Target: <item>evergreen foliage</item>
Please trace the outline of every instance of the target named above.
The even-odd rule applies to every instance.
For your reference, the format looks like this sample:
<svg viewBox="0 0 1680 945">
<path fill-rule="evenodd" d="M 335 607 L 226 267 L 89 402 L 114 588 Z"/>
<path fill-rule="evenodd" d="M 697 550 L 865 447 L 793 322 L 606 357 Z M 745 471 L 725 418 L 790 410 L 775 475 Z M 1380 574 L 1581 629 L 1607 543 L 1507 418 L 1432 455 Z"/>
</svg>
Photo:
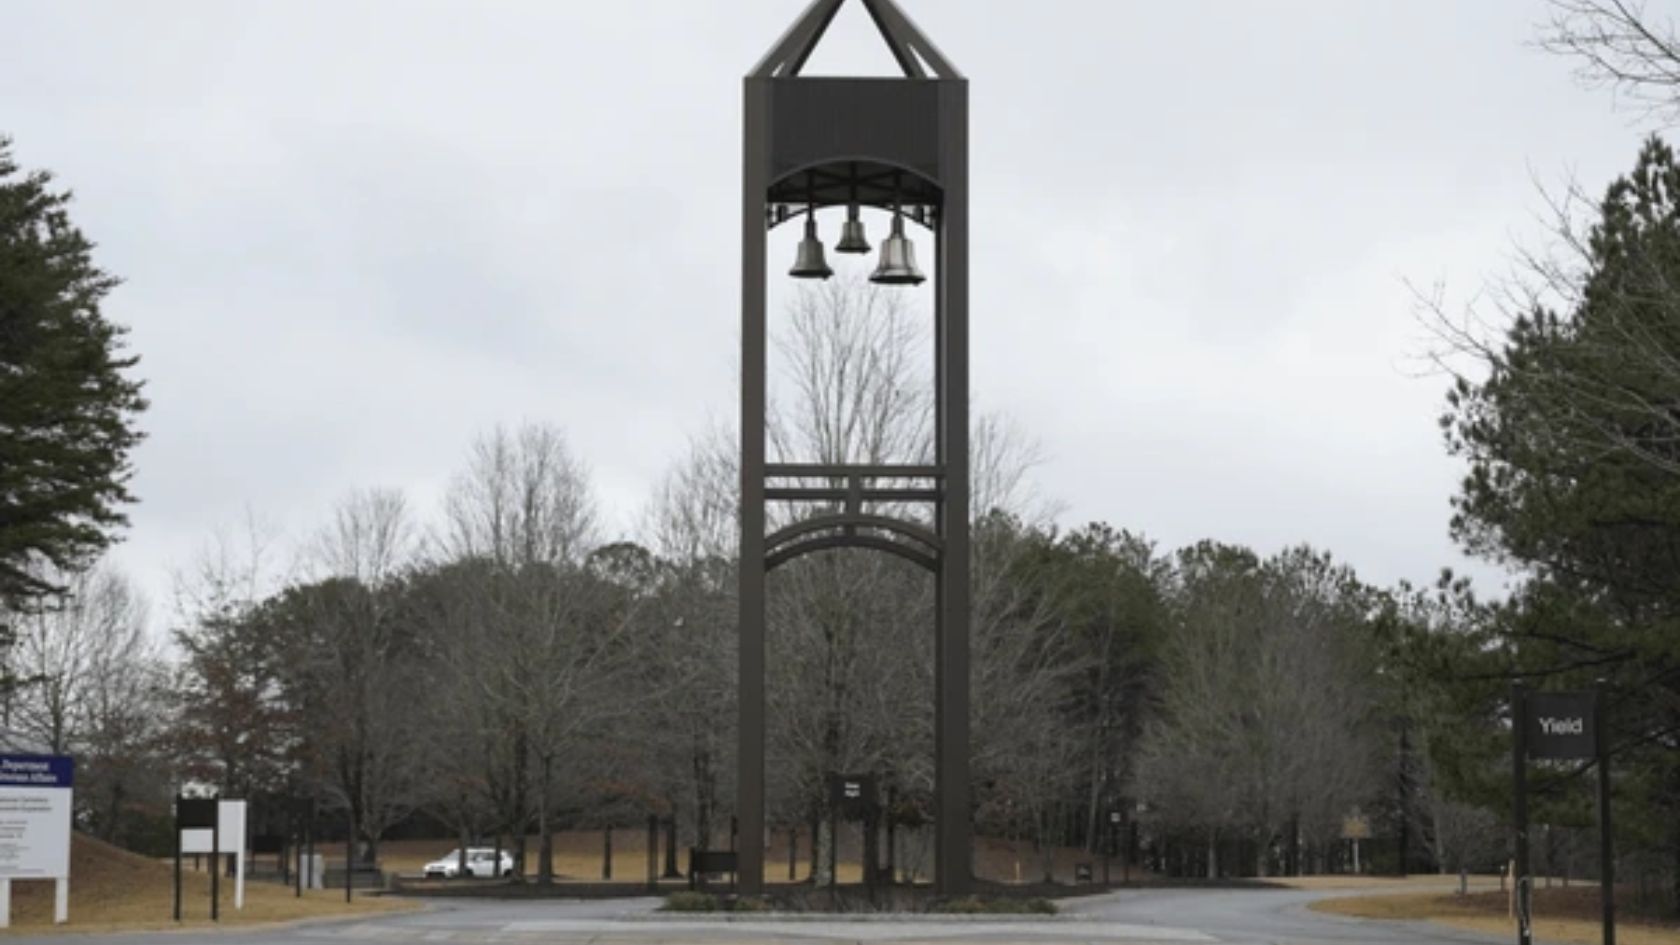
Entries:
<svg viewBox="0 0 1680 945">
<path fill-rule="evenodd" d="M 114 540 L 114 531 L 126 523 L 121 507 L 129 501 L 130 453 L 142 436 L 134 422 L 146 405 L 139 382 L 130 376 L 138 358 L 123 352 L 123 329 L 104 318 L 99 305 L 119 280 L 93 265 L 92 244 L 72 223 L 67 211 L 71 194 L 53 190 L 49 172 L 22 172 L 9 156 L 9 139 L 0 138 L 0 609 L 20 610 L 43 595 L 60 590 L 49 574 L 81 570 Z"/>
</svg>

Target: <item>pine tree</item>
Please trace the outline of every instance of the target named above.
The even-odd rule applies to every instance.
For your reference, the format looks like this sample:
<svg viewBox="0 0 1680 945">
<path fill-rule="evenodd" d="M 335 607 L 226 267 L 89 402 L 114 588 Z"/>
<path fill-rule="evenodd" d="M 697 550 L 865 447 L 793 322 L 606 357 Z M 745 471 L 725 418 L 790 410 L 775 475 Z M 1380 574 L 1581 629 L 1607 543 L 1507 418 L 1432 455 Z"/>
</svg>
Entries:
<svg viewBox="0 0 1680 945">
<path fill-rule="evenodd" d="M 45 171 L 21 172 L 10 156 L 10 139 L 0 138 L 0 612 L 30 607 L 58 589 L 51 575 L 81 569 L 106 548 L 126 521 L 121 507 L 129 502 L 130 453 L 142 436 L 134 424 L 146 405 L 139 382 L 130 376 L 138 358 L 123 351 L 124 329 L 103 318 L 99 304 L 119 281 L 92 264 L 92 244 L 72 223 L 67 212 L 71 194 L 51 189 L 52 177 Z"/>
</svg>

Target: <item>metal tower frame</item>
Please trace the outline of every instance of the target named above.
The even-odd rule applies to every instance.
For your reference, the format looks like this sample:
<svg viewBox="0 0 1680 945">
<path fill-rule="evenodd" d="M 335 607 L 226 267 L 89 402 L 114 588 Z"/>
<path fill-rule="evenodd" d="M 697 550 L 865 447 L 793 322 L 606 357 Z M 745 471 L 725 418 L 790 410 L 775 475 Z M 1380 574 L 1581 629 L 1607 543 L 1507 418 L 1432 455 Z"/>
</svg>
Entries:
<svg viewBox="0 0 1680 945">
<path fill-rule="evenodd" d="M 861 0 L 902 71 L 903 78 L 807 78 L 800 73 L 845 0 L 815 0 L 745 79 L 742 335 L 738 787 L 740 889 L 747 894 L 762 892 L 765 818 L 765 589 L 767 571 L 803 554 L 840 547 L 861 547 L 892 553 L 925 567 L 936 577 L 935 674 L 935 885 L 942 895 L 964 895 L 971 887 L 971 816 L 969 754 L 971 584 L 969 546 L 969 230 L 967 81 L 893 0 Z M 802 212 L 854 202 L 901 212 L 935 233 L 935 452 L 930 465 L 766 464 L 767 233 Z M 767 536 L 766 511 L 769 502 L 827 503 L 843 510 L 809 515 Z M 896 517 L 864 513 L 865 502 L 926 503 L 932 506 L 934 528 Z"/>
</svg>

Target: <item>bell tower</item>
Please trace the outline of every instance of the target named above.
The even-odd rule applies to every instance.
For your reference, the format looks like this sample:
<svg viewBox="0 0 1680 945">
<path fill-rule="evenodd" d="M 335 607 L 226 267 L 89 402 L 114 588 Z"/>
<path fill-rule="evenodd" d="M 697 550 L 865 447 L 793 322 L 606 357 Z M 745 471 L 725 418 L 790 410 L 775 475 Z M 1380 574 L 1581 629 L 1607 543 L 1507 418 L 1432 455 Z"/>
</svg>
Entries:
<svg viewBox="0 0 1680 945">
<path fill-rule="evenodd" d="M 861 0 L 903 75 L 887 78 L 803 77 L 802 70 L 845 0 L 815 0 L 745 79 L 742 336 L 738 783 L 740 888 L 747 894 L 762 892 L 765 843 L 765 592 L 767 571 L 807 553 L 856 546 L 900 556 L 929 570 L 935 581 L 935 886 L 944 895 L 965 895 L 972 885 L 969 748 L 970 602 L 968 355 L 968 82 L 893 0 Z M 799 221 L 806 230 L 790 277 L 825 278 L 831 274 L 815 225 L 817 209 L 846 206 L 850 213 L 836 252 L 870 252 L 856 212 L 863 205 L 889 211 L 894 223 L 871 281 L 890 286 L 924 282 L 906 229 L 910 223 L 933 235 L 935 451 L 929 465 L 838 465 L 766 462 L 767 233 L 785 222 Z M 926 504 L 933 524 L 865 511 L 865 503 Z M 765 533 L 769 502 L 807 508 L 774 533 Z"/>
</svg>

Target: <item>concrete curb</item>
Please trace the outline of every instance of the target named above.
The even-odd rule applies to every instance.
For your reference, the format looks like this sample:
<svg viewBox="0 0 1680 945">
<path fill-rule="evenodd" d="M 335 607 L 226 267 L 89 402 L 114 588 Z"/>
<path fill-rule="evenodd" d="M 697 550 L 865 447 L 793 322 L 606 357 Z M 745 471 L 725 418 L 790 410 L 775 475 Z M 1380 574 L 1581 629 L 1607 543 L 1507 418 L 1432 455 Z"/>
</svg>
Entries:
<svg viewBox="0 0 1680 945">
<path fill-rule="evenodd" d="M 1095 917 L 1075 913 L 1041 914 L 829 913 L 800 912 L 796 913 L 762 912 L 733 913 L 681 912 L 656 912 L 643 915 L 625 914 L 616 921 L 697 922 L 721 924 L 738 923 L 889 923 L 916 924 L 972 924 L 991 923 L 1018 924 L 1093 921 L 1102 921 Z"/>
</svg>

